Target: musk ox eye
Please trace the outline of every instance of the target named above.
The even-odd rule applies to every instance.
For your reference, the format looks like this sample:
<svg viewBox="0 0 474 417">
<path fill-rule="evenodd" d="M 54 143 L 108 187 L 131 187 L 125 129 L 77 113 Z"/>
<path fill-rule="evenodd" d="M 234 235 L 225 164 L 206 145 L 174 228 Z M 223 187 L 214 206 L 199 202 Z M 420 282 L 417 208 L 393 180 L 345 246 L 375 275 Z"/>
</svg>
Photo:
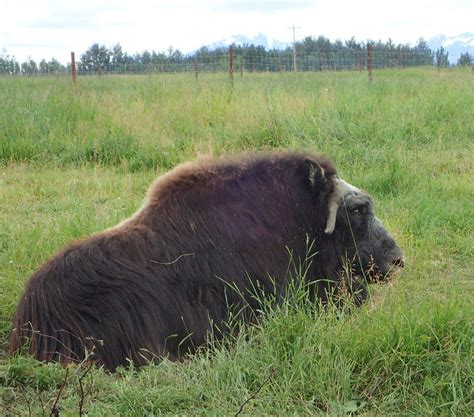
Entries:
<svg viewBox="0 0 474 417">
<path fill-rule="evenodd" d="M 362 207 L 358 207 L 350 210 L 350 214 L 356 216 L 361 216 L 365 214 L 366 214 L 366 209 Z"/>
<path fill-rule="evenodd" d="M 365 205 L 360 205 L 350 210 L 350 213 L 356 215 L 366 215 L 368 212 L 368 207 Z"/>
</svg>

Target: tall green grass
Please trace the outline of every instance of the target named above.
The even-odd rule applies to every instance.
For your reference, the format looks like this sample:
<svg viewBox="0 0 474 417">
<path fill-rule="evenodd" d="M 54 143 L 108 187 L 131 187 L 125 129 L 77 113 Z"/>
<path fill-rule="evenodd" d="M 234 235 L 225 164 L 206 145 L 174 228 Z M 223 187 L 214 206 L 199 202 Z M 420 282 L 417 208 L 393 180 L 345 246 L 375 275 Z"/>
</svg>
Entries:
<svg viewBox="0 0 474 417">
<path fill-rule="evenodd" d="M 388 296 L 383 304 L 371 303 L 358 311 L 348 307 L 342 310 L 331 307 L 323 309 L 309 301 L 302 287 L 295 286 L 279 306 L 264 305 L 265 314 L 257 325 L 241 328 L 241 332 L 225 343 L 214 342 L 183 363 L 163 362 L 137 370 L 132 368 L 118 370 L 118 374 L 112 375 L 97 369 L 88 370 L 88 366 L 70 367 L 68 372 L 56 364 L 42 365 L 28 358 L 16 357 L 3 367 L 2 395 L 5 407 L 27 415 L 29 405 L 36 413 L 49 412 L 60 391 L 60 407 L 70 413 L 77 412 L 81 397 L 88 415 L 144 415 L 235 415 L 241 408 L 244 415 L 473 415 L 472 378 L 473 373 L 472 346 L 473 333 L 468 310 L 473 305 L 454 298 L 447 302 L 435 304 L 428 298 L 418 304 L 402 303 L 397 295 Z M 81 395 L 78 386 L 82 375 L 86 394 Z"/>
<path fill-rule="evenodd" d="M 132 169 L 167 168 L 198 153 L 212 153 L 232 152 L 250 147 L 258 149 L 277 146 L 310 147 L 327 152 L 343 162 L 356 160 L 367 163 L 383 163 L 394 151 L 436 146 L 440 151 L 446 142 L 461 144 L 474 135 L 472 124 L 465 121 L 472 119 L 472 75 L 468 72 L 440 73 L 428 70 L 422 77 L 419 70 L 409 70 L 400 75 L 389 71 L 381 73 L 371 86 L 363 73 L 259 74 L 237 78 L 233 90 L 224 75 L 205 75 L 196 81 L 188 75 L 170 75 L 123 77 L 83 78 L 74 86 L 68 78 L 48 79 L 0 78 L 0 90 L 2 94 L 0 118 L 0 162 L 45 162 L 63 165 L 79 165 L 85 162 L 117 166 L 124 164 Z"/>
<path fill-rule="evenodd" d="M 178 163 L 202 154 L 234 153 L 243 150 L 287 147 L 313 150 L 333 157 L 342 177 L 371 193 L 378 213 L 405 252 L 407 267 L 393 284 L 372 287 L 370 301 L 360 309 L 322 311 L 306 299 L 298 287 L 277 309 L 268 309 L 262 320 L 221 344 L 217 342 L 183 363 L 164 362 L 141 370 L 125 369 L 114 375 L 92 368 L 82 380 L 87 390 L 82 402 L 87 415 L 233 415 L 243 407 L 241 415 L 473 415 L 473 325 L 474 320 L 473 249 L 473 207 L 474 77 L 469 71 L 412 70 L 377 72 L 371 85 L 363 73 L 248 74 L 235 80 L 233 90 L 225 74 L 203 75 L 196 81 L 191 75 L 121 76 L 79 78 L 77 85 L 64 78 L 0 78 L 0 413 L 49 415 L 55 399 L 66 415 L 77 414 L 81 400 L 79 380 L 88 367 L 71 368 L 65 385 L 66 370 L 55 364 L 44 365 L 27 358 L 9 358 L 6 351 L 12 313 L 29 275 L 65 243 L 111 226 L 133 213 L 140 206 L 147 188 L 156 176 Z"/>
</svg>

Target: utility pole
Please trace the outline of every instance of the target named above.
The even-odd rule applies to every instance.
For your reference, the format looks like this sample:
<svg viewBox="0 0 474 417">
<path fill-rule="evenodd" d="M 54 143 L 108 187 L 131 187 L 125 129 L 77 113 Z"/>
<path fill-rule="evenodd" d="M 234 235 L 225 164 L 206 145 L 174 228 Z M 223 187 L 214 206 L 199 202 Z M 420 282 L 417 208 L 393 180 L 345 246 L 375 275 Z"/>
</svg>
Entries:
<svg viewBox="0 0 474 417">
<path fill-rule="evenodd" d="M 296 38 L 295 33 L 296 29 L 300 29 L 302 27 L 295 27 L 294 23 L 292 27 L 288 27 L 288 29 L 292 29 L 293 31 L 293 66 L 294 72 L 297 72 L 296 57 Z"/>
</svg>

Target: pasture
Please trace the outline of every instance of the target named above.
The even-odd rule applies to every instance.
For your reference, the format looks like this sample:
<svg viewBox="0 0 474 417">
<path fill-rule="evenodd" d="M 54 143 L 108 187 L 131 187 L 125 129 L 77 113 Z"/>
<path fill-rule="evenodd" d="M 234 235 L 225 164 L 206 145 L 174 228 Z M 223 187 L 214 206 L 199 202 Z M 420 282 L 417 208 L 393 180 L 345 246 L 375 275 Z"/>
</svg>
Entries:
<svg viewBox="0 0 474 417">
<path fill-rule="evenodd" d="M 226 74 L 202 74 L 197 81 L 192 74 L 83 77 L 74 86 L 68 78 L 0 78 L 0 414 L 5 415 L 49 415 L 54 407 L 63 415 L 255 415 L 473 415 L 474 229 L 473 179 L 474 147 L 474 74 L 469 70 L 435 70 L 433 68 L 377 71 L 370 85 L 364 72 L 248 74 L 230 84 Z M 322 311 L 307 300 L 303 290 L 296 287 L 277 309 L 267 311 L 259 324 L 248 326 L 222 343 L 215 343 L 182 363 L 163 362 L 138 370 L 129 368 L 112 375 L 84 364 L 65 369 L 55 364 L 41 364 L 25 357 L 8 357 L 7 350 L 11 316 L 30 274 L 66 243 L 114 225 L 137 210 L 154 178 L 177 164 L 200 155 L 233 153 L 249 149 L 263 150 L 272 148 L 308 149 L 331 156 L 342 178 L 368 191 L 375 201 L 375 210 L 405 252 L 406 267 L 393 283 L 372 286 L 371 300 L 361 308 Z"/>
</svg>

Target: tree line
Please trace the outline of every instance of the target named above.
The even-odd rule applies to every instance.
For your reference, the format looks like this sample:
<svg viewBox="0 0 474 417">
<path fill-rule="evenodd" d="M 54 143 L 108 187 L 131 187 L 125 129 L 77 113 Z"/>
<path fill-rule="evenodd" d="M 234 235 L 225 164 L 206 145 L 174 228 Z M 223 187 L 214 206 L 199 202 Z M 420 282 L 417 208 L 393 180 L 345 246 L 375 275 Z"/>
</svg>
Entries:
<svg viewBox="0 0 474 417">
<path fill-rule="evenodd" d="M 433 52 L 421 37 L 415 46 L 405 44 L 394 44 L 391 40 L 365 43 L 357 41 L 353 38 L 344 42 L 337 40 L 333 42 L 323 36 L 317 38 L 307 37 L 295 43 L 295 49 L 291 45 L 285 49 L 268 49 L 253 44 L 233 45 L 234 67 L 236 71 L 290 71 L 294 70 L 303 71 L 366 69 L 368 62 L 368 50 L 370 46 L 371 62 L 372 68 L 407 67 L 424 65 L 449 66 L 448 52 L 442 47 Z M 131 54 L 124 52 L 119 43 L 111 48 L 94 43 L 80 57 L 77 66 L 78 74 L 175 72 L 190 71 L 227 71 L 229 67 L 229 47 L 219 47 L 212 50 L 205 46 L 190 54 L 183 54 L 180 50 L 171 48 L 165 52 L 145 51 L 141 53 Z M 70 64 L 65 66 L 55 59 L 48 61 L 43 59 L 38 63 L 31 59 L 21 63 L 11 56 L 0 56 L 0 74 L 21 75 L 52 75 L 70 72 Z M 474 57 L 466 53 L 459 58 L 457 66 L 474 65 Z"/>
</svg>

